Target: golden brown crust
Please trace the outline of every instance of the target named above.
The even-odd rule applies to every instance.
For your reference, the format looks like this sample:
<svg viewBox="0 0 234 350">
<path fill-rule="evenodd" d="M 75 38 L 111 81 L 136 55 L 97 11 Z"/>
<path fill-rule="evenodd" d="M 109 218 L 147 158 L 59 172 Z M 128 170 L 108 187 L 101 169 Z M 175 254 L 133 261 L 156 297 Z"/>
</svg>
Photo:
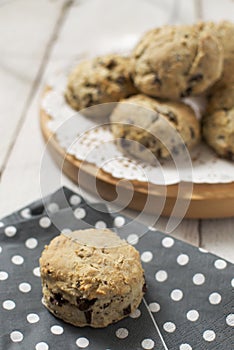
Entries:
<svg viewBox="0 0 234 350">
<path fill-rule="evenodd" d="M 113 112 L 111 116 L 112 130 L 117 139 L 121 139 L 119 143 L 128 152 L 144 160 L 147 155 L 144 149 L 145 148 L 152 152 L 156 157 L 163 158 L 167 158 L 170 154 L 169 150 L 156 138 L 162 136 L 162 141 L 166 142 L 166 146 L 172 146 L 172 153 L 181 147 L 177 144 L 184 142 L 189 149 L 196 145 L 200 139 L 200 126 L 193 110 L 187 105 L 181 102 L 169 101 L 160 101 L 144 95 L 136 95 L 122 101 L 123 105 L 119 104 Z M 124 140 L 131 140 L 136 141 L 136 144 L 125 142 Z M 175 139 L 177 132 L 181 139 L 177 135 L 177 140 Z M 137 144 L 139 144 L 139 147 L 137 151 Z M 131 144 L 133 149 L 130 148 Z M 142 148 L 141 145 L 145 146 Z"/>
<path fill-rule="evenodd" d="M 111 54 L 81 62 L 71 73 L 68 79 L 67 90 L 66 88 L 65 96 L 68 102 L 74 109 L 79 110 L 95 105 L 105 103 L 116 102 L 123 98 L 135 93 L 137 91 L 133 84 L 132 77 L 132 62 L 131 58 L 118 55 Z"/>
<path fill-rule="evenodd" d="M 49 245 L 45 247 L 40 260 L 41 274 L 44 299 L 46 307 L 57 316 L 72 324 L 80 326 L 90 325 L 94 327 L 103 327 L 120 319 L 126 316 L 137 308 L 143 296 L 144 274 L 138 253 L 135 248 L 119 238 L 115 233 L 109 230 L 102 230 L 88 229 L 73 232 L 70 236 L 61 235 L 53 239 Z"/>
<path fill-rule="evenodd" d="M 191 26 L 166 26 L 154 29 L 145 34 L 134 50 L 133 55 L 135 59 L 134 72 L 134 81 L 139 90 L 148 95 L 163 98 L 179 99 L 183 97 L 191 96 L 200 94 L 207 90 L 221 76 L 223 61 L 223 51 L 213 27 L 210 23 L 201 23 Z"/>
<path fill-rule="evenodd" d="M 215 152 L 220 156 L 226 158 L 230 160 L 234 160 L 234 107 L 228 110 L 218 110 L 214 112 L 214 113 L 210 115 L 206 115 L 203 119 L 203 125 L 202 129 L 204 138 L 208 145 L 212 147 Z"/>
</svg>

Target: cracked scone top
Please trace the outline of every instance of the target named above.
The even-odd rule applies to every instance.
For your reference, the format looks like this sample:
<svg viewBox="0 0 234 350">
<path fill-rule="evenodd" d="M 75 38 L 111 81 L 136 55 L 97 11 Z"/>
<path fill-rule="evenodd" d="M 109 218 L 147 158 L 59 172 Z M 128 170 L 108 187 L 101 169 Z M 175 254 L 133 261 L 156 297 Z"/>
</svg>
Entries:
<svg viewBox="0 0 234 350">
<path fill-rule="evenodd" d="M 145 161 L 154 162 L 155 158 L 167 158 L 171 155 L 179 155 L 185 151 L 184 145 L 190 149 L 194 147 L 200 140 L 200 126 L 198 121 L 192 108 L 182 102 L 172 101 L 161 101 L 141 94 L 122 100 L 116 107 L 112 113 L 110 119 L 112 123 L 111 128 L 117 143 L 122 150 L 136 157 Z"/>
<path fill-rule="evenodd" d="M 144 272 L 141 265 L 139 254 L 136 249 L 120 238 L 113 232 L 107 229 L 100 230 L 94 229 L 83 230 L 75 231 L 66 236 L 62 234 L 53 239 L 43 252 L 40 261 L 42 283 L 44 300 L 44 305 L 57 317 L 76 326 L 81 326 L 104 327 L 121 319 L 127 316 L 138 307 L 142 299 L 145 289 L 145 285 Z"/>
<path fill-rule="evenodd" d="M 163 98 L 178 99 L 189 96 L 197 95 L 206 91 L 221 75 L 223 63 L 223 50 L 219 41 L 217 38 L 215 30 L 211 23 L 201 23 L 191 26 L 166 26 L 154 29 L 146 33 L 137 45 L 133 51 L 134 61 L 134 73 L 133 75 L 135 84 L 140 91 L 148 95 Z"/>
<path fill-rule="evenodd" d="M 74 109 L 79 110 L 95 105 L 104 103 L 115 102 L 132 94 L 136 93 L 137 90 L 133 84 L 132 75 L 132 61 L 130 58 L 118 55 L 110 54 L 108 55 L 102 56 L 81 62 L 71 73 L 68 78 L 68 81 L 65 96 L 68 102 Z"/>
</svg>

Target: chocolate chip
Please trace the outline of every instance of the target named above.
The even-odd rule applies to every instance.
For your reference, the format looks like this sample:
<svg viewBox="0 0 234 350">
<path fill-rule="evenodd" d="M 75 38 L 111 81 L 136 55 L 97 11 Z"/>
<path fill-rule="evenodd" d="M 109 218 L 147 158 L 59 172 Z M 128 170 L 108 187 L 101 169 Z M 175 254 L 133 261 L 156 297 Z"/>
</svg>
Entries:
<svg viewBox="0 0 234 350">
<path fill-rule="evenodd" d="M 173 153 L 171 154 L 178 155 L 179 153 L 178 148 L 174 146 L 173 145 L 171 152 Z"/>
<path fill-rule="evenodd" d="M 178 125 L 178 121 L 176 116 L 173 112 L 169 111 L 166 115 L 166 118 L 167 116 L 169 120 L 175 124 Z"/>
<path fill-rule="evenodd" d="M 85 298 L 78 298 L 76 299 L 78 308 L 80 311 L 84 311 L 88 310 L 91 306 L 93 306 L 97 299 L 98 298 L 95 298 L 90 300 Z"/>
<path fill-rule="evenodd" d="M 218 138 L 220 140 L 224 140 L 225 138 L 225 136 L 223 135 L 219 135 Z"/>
<path fill-rule="evenodd" d="M 193 128 L 192 127 L 188 128 L 190 129 L 191 138 L 194 139 L 195 137 L 195 132 Z"/>
<path fill-rule="evenodd" d="M 55 293 L 54 292 L 53 297 L 50 297 L 50 301 L 51 303 L 60 307 L 68 302 L 66 299 L 64 299 L 61 293 Z"/>
<path fill-rule="evenodd" d="M 147 286 L 145 282 L 142 288 L 142 292 L 145 293 L 147 292 Z"/>
<path fill-rule="evenodd" d="M 202 80 L 203 78 L 203 74 L 199 74 L 201 73 L 197 74 L 196 74 L 192 76 L 189 80 L 189 82 L 197 82 Z"/>
<path fill-rule="evenodd" d="M 106 67 L 111 70 L 112 69 L 116 67 L 117 66 L 117 62 L 113 59 L 112 60 L 111 59 L 107 65 L 106 63 Z"/>
<path fill-rule="evenodd" d="M 125 139 L 126 138 L 121 138 L 120 142 L 122 147 L 125 148 L 129 147 L 129 140 Z"/>
<path fill-rule="evenodd" d="M 76 287 L 79 288 L 80 286 L 80 281 L 77 281 L 76 283 Z"/>
<path fill-rule="evenodd" d="M 110 304 L 111 303 L 105 303 L 103 306 L 104 309 L 108 307 Z"/>
<path fill-rule="evenodd" d="M 87 324 L 91 324 L 92 316 L 92 310 L 87 311 L 85 312 L 85 316 Z"/>
<path fill-rule="evenodd" d="M 228 150 L 226 154 L 226 158 L 230 160 L 234 160 L 234 153 L 232 151 Z"/>
<path fill-rule="evenodd" d="M 93 102 L 94 102 L 91 94 L 87 94 L 85 97 L 86 101 L 86 106 L 89 106 L 93 104 Z"/>
<path fill-rule="evenodd" d="M 180 96 L 181 96 L 181 98 L 187 97 L 191 95 L 192 91 L 192 87 L 188 87 L 184 92 L 182 92 Z"/>
<path fill-rule="evenodd" d="M 116 84 L 117 83 L 121 85 L 125 84 L 126 80 L 127 79 L 123 76 L 119 76 L 116 80 Z"/>
<path fill-rule="evenodd" d="M 162 85 L 162 81 L 160 79 L 156 74 L 153 81 L 153 84 L 157 84 L 161 86 Z"/>
<path fill-rule="evenodd" d="M 123 315 L 129 315 L 131 312 L 131 304 L 130 304 L 125 308 L 123 310 Z"/>
</svg>

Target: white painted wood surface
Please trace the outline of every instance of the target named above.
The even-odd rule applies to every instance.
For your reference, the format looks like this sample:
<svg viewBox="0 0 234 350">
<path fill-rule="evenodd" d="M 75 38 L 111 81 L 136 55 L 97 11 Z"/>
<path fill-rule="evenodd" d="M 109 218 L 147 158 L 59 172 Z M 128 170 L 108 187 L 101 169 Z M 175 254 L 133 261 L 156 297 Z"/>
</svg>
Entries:
<svg viewBox="0 0 234 350">
<path fill-rule="evenodd" d="M 234 1 L 230 0 L 217 1 L 205 0 L 201 1 L 183 0 L 126 0 L 122 2 L 115 0 L 55 1 L 19 0 L 0 2 L 0 20 L 1 32 L 6 34 L 0 37 L 0 168 L 1 175 L 0 182 L 0 217 L 5 215 L 34 200 L 42 194 L 51 192 L 62 185 L 66 185 L 76 190 L 77 186 L 61 174 L 48 153 L 44 153 L 45 145 L 40 132 L 38 116 L 38 110 L 41 93 L 47 77 L 54 69 L 81 56 L 87 56 L 110 51 L 126 50 L 136 41 L 140 34 L 149 28 L 167 23 L 190 23 L 195 21 L 199 18 L 210 19 L 229 19 L 234 20 Z M 201 247 L 234 262 L 234 218 L 225 220 L 184 220 L 171 235 Z M 47 180 L 41 187 L 40 179 L 41 163 L 43 157 L 43 169 L 46 168 Z M 156 226 L 161 229 L 165 228 L 166 219 L 162 218 Z M 85 193 L 86 199 L 95 200 L 90 194 Z"/>
</svg>

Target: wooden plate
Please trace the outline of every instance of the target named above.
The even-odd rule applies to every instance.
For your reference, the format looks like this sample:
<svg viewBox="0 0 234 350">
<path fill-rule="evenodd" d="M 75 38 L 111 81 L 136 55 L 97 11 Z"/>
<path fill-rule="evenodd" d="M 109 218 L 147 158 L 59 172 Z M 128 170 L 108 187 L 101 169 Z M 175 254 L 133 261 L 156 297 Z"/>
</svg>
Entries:
<svg viewBox="0 0 234 350">
<path fill-rule="evenodd" d="M 47 126 L 50 118 L 41 108 L 40 113 L 40 124 L 43 135 L 55 160 L 67 176 L 77 183 L 79 179 L 79 185 L 85 189 L 92 192 L 93 190 L 90 184 L 95 182 L 99 195 L 104 199 L 110 201 L 115 200 L 117 196 L 116 187 L 118 184 L 118 194 L 124 193 L 127 196 L 131 196 L 133 185 L 134 191 L 133 195 L 128 205 L 131 208 L 140 211 L 145 210 L 150 213 L 158 213 L 159 211 L 165 216 L 170 216 L 174 207 L 175 203 L 178 198 L 178 185 L 163 186 L 134 181 L 129 182 L 125 180 L 121 181 L 113 177 L 109 174 L 99 169 L 95 165 L 85 162 L 81 162 L 71 155 L 66 154 L 65 150 L 61 147 Z M 234 217 L 234 182 L 227 184 L 193 184 L 193 191 L 190 203 L 187 211 L 185 215 L 186 218 L 219 218 Z M 186 205 L 189 199 L 189 193 L 184 187 L 183 193 L 179 198 L 181 206 Z M 162 210 L 160 203 L 165 200 Z M 146 205 L 148 199 L 150 206 Z M 119 204 L 124 204 L 119 199 Z M 46 89 L 44 95 L 48 90 L 50 89 Z"/>
</svg>

